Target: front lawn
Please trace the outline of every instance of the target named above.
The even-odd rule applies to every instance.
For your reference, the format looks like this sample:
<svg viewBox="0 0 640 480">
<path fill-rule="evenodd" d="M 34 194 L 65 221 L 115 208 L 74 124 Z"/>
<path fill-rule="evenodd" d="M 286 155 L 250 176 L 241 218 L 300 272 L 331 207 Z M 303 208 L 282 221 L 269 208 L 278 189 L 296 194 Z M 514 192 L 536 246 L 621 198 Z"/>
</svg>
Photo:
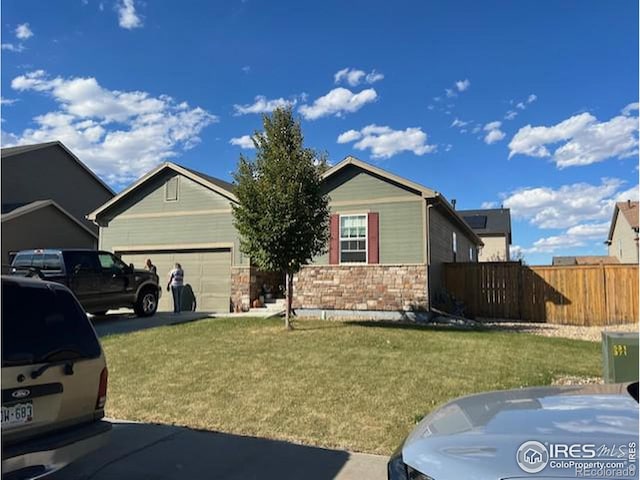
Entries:
<svg viewBox="0 0 640 480">
<path fill-rule="evenodd" d="M 461 395 L 490 390 L 549 384 L 557 375 L 600 376 L 600 345 L 596 343 L 495 331 L 449 331 L 438 329 L 322 321 L 298 321 L 293 332 L 284 331 L 281 320 L 243 319 L 212 319 L 103 338 L 110 371 L 107 414 L 115 418 L 184 425 L 193 427 L 389 455 L 422 416 L 440 404 Z"/>
</svg>

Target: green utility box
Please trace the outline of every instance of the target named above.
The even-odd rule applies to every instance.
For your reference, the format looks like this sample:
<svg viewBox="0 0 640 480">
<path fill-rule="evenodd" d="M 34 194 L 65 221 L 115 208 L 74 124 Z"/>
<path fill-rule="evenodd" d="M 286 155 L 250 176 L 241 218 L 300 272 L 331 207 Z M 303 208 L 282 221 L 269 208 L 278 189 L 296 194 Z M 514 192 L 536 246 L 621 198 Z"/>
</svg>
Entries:
<svg viewBox="0 0 640 480">
<path fill-rule="evenodd" d="M 615 332 L 602 332 L 603 364 L 603 376 L 605 383 L 620 383 L 625 382 L 638 381 L 639 377 L 639 337 L 638 333 L 627 332 L 623 333 Z"/>
</svg>

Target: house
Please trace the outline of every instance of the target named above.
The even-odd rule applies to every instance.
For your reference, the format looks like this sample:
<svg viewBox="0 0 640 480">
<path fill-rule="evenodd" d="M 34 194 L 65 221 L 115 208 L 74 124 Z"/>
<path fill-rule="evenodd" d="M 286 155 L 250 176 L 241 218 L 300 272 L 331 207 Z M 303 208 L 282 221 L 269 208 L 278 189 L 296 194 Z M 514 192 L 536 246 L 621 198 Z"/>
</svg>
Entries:
<svg viewBox="0 0 640 480">
<path fill-rule="evenodd" d="M 457 212 L 460 214 L 473 230 L 482 240 L 484 244 L 478 256 L 479 262 L 496 261 L 510 261 L 510 245 L 512 244 L 510 211 L 507 207 L 497 209 L 461 210 Z"/>
<path fill-rule="evenodd" d="M 232 305 L 248 305 L 258 293 L 251 290 L 251 272 L 249 259 L 239 251 L 239 236 L 233 225 L 232 206 L 237 201 L 230 183 L 167 161 L 88 215 L 100 228 L 99 248 L 114 252 L 126 262 L 141 268 L 148 257 L 155 264 L 162 284 L 176 261 L 181 264 L 185 272 L 185 282 L 193 290 L 198 310 L 228 312 Z M 159 310 L 171 310 L 171 295 L 163 295 L 160 300 Z M 258 282 L 253 271 L 253 283 Z"/>
<path fill-rule="evenodd" d="M 298 308 L 337 310 L 355 310 L 402 311 L 412 309 L 427 309 L 442 291 L 442 265 L 447 262 L 475 262 L 482 241 L 440 193 L 352 157 L 347 158 L 324 173 L 324 188 L 330 199 L 330 237 L 327 254 L 315 259 L 311 265 L 303 267 L 294 279 L 294 305 Z"/>
<path fill-rule="evenodd" d="M 566 266 L 589 265 L 616 264 L 620 263 L 617 257 L 611 256 L 554 256 L 552 259 L 552 266 Z"/>
<path fill-rule="evenodd" d="M 46 143 L 5 148 L 1 149 L 1 180 L 2 264 L 10 263 L 14 253 L 22 249 L 41 248 L 96 248 L 98 241 L 98 228 L 85 218 L 87 214 L 113 197 L 115 193 L 59 141 Z"/>
<path fill-rule="evenodd" d="M 607 240 L 605 243 L 608 247 L 609 256 L 617 257 L 620 263 L 633 263 L 638 264 L 639 258 L 639 202 L 628 200 L 625 202 L 617 202 L 615 206 Z"/>
<path fill-rule="evenodd" d="M 398 310 L 429 307 L 429 297 L 440 289 L 441 266 L 445 262 L 477 261 L 477 250 L 483 243 L 440 193 L 350 157 L 324 173 L 324 187 L 331 200 L 331 237 L 327 252 L 302 269 L 294 279 L 296 308 L 352 310 Z M 239 235 L 233 225 L 232 207 L 237 201 L 230 183 L 167 161 L 89 215 L 100 228 L 100 248 L 115 252 L 126 262 L 141 266 L 146 258 L 151 258 L 162 279 L 176 261 L 185 269 L 185 280 L 194 291 L 199 311 L 226 311 L 238 307 L 246 308 L 259 294 L 260 286 L 274 274 L 257 270 L 239 250 Z M 169 295 L 163 295 L 159 308 L 169 310 Z"/>
</svg>

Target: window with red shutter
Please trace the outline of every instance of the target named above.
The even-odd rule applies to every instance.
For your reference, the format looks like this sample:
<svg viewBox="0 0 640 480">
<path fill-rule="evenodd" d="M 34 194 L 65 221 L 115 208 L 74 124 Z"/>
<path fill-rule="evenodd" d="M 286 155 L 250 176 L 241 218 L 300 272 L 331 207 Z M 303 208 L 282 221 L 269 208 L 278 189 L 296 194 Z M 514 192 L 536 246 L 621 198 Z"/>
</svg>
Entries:
<svg viewBox="0 0 640 480">
<path fill-rule="evenodd" d="M 368 264 L 379 264 L 379 214 L 376 212 L 370 212 L 368 215 Z"/>
</svg>

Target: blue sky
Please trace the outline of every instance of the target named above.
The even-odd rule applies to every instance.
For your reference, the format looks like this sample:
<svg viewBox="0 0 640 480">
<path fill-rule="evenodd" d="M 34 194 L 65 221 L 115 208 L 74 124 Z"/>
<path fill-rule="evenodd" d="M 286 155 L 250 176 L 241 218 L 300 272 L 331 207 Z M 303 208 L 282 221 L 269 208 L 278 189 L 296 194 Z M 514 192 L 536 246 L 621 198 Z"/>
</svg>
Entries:
<svg viewBox="0 0 640 480">
<path fill-rule="evenodd" d="M 638 1 L 575 1 L 343 2 L 207 1 L 67 0 L 55 2 L 5 0 L 2 4 L 2 143 L 7 145 L 60 139 L 117 190 L 164 160 L 171 160 L 228 180 L 237 161 L 247 137 L 262 125 L 259 113 L 279 104 L 291 103 L 302 123 L 307 145 L 327 152 L 333 163 L 350 154 L 440 191 L 462 209 L 504 204 L 512 209 L 514 243 L 531 263 L 548 263 L 552 255 L 601 254 L 614 201 L 638 196 Z"/>
</svg>

